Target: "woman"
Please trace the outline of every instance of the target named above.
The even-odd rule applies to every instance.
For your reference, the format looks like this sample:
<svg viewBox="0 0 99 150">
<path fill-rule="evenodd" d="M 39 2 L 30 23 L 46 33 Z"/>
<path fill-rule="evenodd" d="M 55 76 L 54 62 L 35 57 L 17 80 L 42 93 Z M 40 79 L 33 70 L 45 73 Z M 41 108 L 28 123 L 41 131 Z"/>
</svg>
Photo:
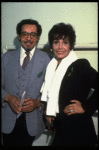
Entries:
<svg viewBox="0 0 99 150">
<path fill-rule="evenodd" d="M 64 146 L 93 146 L 97 144 L 97 140 L 96 136 L 93 122 L 91 117 L 93 114 L 97 109 L 97 80 L 98 76 L 96 71 L 90 66 L 89 62 L 85 59 L 78 59 L 76 55 L 73 50 L 75 43 L 76 36 L 73 27 L 69 24 L 60 23 L 53 26 L 49 33 L 49 42 L 52 49 L 55 55 L 55 59 L 54 57 L 50 62 L 47 67 L 45 79 L 45 81 L 42 86 L 41 91 L 42 95 L 41 100 L 47 102 L 47 108 L 46 113 L 47 119 L 51 125 L 51 121 L 54 120 L 54 126 L 57 131 L 56 131 L 54 139 L 52 145 L 57 146 L 61 145 Z M 94 90 L 93 94 L 89 97 L 88 96 L 89 93 L 91 88 L 95 89 Z"/>
</svg>

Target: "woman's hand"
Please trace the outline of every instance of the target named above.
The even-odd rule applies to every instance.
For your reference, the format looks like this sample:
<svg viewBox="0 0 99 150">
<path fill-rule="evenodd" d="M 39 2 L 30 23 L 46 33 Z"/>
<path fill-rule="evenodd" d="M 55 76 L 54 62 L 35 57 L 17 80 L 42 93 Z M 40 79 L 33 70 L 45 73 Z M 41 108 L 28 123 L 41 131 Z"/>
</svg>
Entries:
<svg viewBox="0 0 99 150">
<path fill-rule="evenodd" d="M 72 104 L 71 104 L 65 107 L 66 108 L 62 111 L 65 113 L 69 116 L 69 115 L 76 114 L 81 114 L 85 112 L 86 111 L 82 108 L 81 104 L 82 103 L 76 100 L 72 100 L 70 101 L 74 103 Z"/>
</svg>

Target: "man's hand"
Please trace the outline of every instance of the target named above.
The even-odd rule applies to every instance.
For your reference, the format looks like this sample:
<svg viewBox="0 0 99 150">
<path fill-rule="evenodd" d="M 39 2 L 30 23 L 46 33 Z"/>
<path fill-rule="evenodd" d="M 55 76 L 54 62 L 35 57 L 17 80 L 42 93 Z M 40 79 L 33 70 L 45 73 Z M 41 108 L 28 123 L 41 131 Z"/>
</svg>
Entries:
<svg viewBox="0 0 99 150">
<path fill-rule="evenodd" d="M 15 113 L 19 113 L 21 109 L 20 110 L 19 104 L 20 106 L 20 102 L 21 100 L 15 96 L 11 95 L 12 94 L 7 94 L 5 98 L 5 103 L 6 101 Z"/>
<path fill-rule="evenodd" d="M 29 98 L 25 98 L 27 99 L 24 99 L 24 103 L 23 103 L 21 108 L 21 112 L 31 112 L 32 111 L 41 105 L 40 101 L 36 99 Z"/>
<path fill-rule="evenodd" d="M 66 113 L 68 115 L 77 114 L 81 114 L 85 112 L 85 111 L 82 107 L 80 102 L 76 100 L 72 100 L 70 101 L 74 103 L 72 104 L 71 104 L 65 107 L 64 111 L 63 109 L 64 113 Z M 72 113 L 71 111 L 72 109 Z"/>
</svg>

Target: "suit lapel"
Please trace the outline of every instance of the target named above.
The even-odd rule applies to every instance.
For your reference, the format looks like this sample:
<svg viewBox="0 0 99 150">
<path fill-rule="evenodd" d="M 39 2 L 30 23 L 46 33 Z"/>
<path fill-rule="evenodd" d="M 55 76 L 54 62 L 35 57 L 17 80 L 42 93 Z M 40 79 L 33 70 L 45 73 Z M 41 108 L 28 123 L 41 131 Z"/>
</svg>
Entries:
<svg viewBox="0 0 99 150">
<path fill-rule="evenodd" d="M 33 63 L 31 75 L 29 83 L 28 88 L 34 83 L 37 78 L 37 76 L 40 72 L 40 70 L 42 63 L 42 58 L 38 50 L 39 49 L 35 49 L 35 51 L 34 55 L 32 59 L 33 59 Z"/>
<path fill-rule="evenodd" d="M 15 51 L 15 52 L 13 56 L 12 56 L 10 60 L 11 64 L 12 68 L 11 66 L 12 70 L 12 74 L 17 87 L 18 87 L 18 69 L 20 57 L 20 48 L 16 50 Z"/>
</svg>

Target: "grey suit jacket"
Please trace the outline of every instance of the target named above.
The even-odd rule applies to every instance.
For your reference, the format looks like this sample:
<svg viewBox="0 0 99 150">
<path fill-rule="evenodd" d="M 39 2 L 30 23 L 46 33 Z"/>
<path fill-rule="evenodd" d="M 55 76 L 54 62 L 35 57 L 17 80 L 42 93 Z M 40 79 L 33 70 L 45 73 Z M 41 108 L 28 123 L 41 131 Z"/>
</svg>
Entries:
<svg viewBox="0 0 99 150">
<path fill-rule="evenodd" d="M 10 107 L 8 103 L 3 104 L 5 96 L 8 94 L 14 95 L 18 97 L 17 95 L 18 91 L 18 63 L 20 59 L 20 48 L 14 51 L 5 53 L 2 58 L 2 99 L 1 103 L 2 109 L 1 107 L 2 113 L 1 121 L 2 125 L 2 132 L 5 133 L 10 134 L 13 129 L 15 125 L 16 121 L 16 117 L 17 115 Z M 33 57 L 34 57 L 32 70 L 31 77 L 29 81 L 28 87 L 26 92 L 27 93 L 25 94 L 34 99 L 39 99 L 40 101 L 40 89 L 42 85 L 44 78 L 45 73 L 48 62 L 49 64 L 50 59 L 46 53 L 41 51 L 40 50 L 36 48 L 35 52 Z M 26 121 L 27 129 L 28 133 L 32 136 L 35 136 L 43 132 L 45 127 L 43 120 L 43 104 L 38 108 L 37 108 L 33 111 L 29 113 L 26 113 Z"/>
</svg>

